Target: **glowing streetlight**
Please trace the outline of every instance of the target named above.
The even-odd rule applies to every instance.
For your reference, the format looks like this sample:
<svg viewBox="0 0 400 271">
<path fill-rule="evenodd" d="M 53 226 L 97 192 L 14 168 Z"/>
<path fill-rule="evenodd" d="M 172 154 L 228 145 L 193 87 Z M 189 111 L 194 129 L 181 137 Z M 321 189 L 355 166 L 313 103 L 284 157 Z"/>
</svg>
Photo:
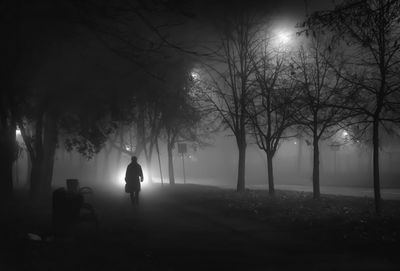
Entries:
<svg viewBox="0 0 400 271">
<path fill-rule="evenodd" d="M 200 78 L 200 76 L 198 72 L 194 71 L 192 71 L 191 74 L 192 79 L 195 80 L 199 80 Z"/>
<path fill-rule="evenodd" d="M 291 39 L 290 35 L 292 34 L 287 31 L 283 30 L 282 30 L 277 33 L 277 39 L 278 43 L 285 45 L 289 43 Z"/>
<path fill-rule="evenodd" d="M 294 45 L 295 41 L 294 42 L 293 35 L 294 31 L 287 27 L 281 27 L 283 26 L 275 28 L 276 29 L 272 31 L 272 41 L 273 47 L 274 47 L 279 50 L 286 51 L 288 50 L 290 45 Z"/>
</svg>

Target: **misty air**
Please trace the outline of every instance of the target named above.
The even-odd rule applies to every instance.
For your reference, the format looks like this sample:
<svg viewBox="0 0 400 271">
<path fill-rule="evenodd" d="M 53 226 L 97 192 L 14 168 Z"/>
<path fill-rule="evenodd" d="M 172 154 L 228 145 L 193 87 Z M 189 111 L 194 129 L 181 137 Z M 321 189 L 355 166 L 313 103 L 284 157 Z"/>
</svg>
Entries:
<svg viewBox="0 0 400 271">
<path fill-rule="evenodd" d="M 0 6 L 2 36 L 0 109 L 0 270 L 399 270 L 400 213 L 400 2 L 391 0 L 310 0 L 296 1 L 154 0 L 22 1 L 4 0 Z"/>
</svg>

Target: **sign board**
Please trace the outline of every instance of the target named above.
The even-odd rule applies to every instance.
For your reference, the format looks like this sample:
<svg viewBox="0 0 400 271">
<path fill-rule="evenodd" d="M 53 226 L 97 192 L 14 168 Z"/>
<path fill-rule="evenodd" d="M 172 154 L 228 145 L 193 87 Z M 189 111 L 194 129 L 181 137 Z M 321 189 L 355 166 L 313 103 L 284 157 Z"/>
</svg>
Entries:
<svg viewBox="0 0 400 271">
<path fill-rule="evenodd" d="M 183 154 L 187 153 L 187 144 L 185 143 L 178 143 L 178 153 Z"/>
<path fill-rule="evenodd" d="M 334 151 L 339 151 L 340 149 L 340 145 L 336 144 L 332 144 L 334 145 L 330 145 L 331 149 Z"/>
</svg>

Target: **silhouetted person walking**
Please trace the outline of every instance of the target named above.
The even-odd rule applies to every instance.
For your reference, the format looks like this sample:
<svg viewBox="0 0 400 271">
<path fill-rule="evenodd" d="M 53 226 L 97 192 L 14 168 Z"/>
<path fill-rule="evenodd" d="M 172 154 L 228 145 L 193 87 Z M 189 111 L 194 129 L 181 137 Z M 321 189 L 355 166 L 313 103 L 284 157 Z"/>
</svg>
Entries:
<svg viewBox="0 0 400 271">
<path fill-rule="evenodd" d="M 125 192 L 130 193 L 130 196 L 132 204 L 138 204 L 139 202 L 139 194 L 141 187 L 140 181 L 141 182 L 143 182 L 143 175 L 141 166 L 137 163 L 137 157 L 132 155 L 131 162 L 128 166 L 126 172 L 125 180 L 126 184 L 125 188 Z"/>
</svg>

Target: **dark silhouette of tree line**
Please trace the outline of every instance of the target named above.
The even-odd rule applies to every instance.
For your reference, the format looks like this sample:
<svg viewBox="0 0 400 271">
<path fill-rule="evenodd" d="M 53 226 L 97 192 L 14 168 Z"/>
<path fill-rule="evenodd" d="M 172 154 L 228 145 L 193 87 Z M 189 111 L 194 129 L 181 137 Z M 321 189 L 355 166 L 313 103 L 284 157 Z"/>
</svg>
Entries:
<svg viewBox="0 0 400 271">
<path fill-rule="evenodd" d="M 50 194 L 56 149 L 61 145 L 68 151 L 77 151 L 90 159 L 97 153 L 125 126 L 135 125 L 135 148 L 127 150 L 123 143 L 125 135 L 120 133 L 120 150 L 133 155 L 145 154 L 146 160 L 150 163 L 154 147 L 158 145 L 158 139 L 165 139 L 168 143 L 169 153 L 181 137 L 194 139 L 195 135 L 190 129 L 200 120 L 195 108 L 187 98 L 187 72 L 181 72 L 185 65 L 176 54 L 168 49 L 182 50 L 168 41 L 161 29 L 172 27 L 177 22 L 172 22 L 175 17 L 171 15 L 184 13 L 177 6 L 162 2 L 147 3 L 140 1 L 94 1 L 80 2 L 67 0 L 58 2 L 43 1 L 33 4 L 28 1 L 5 1 L 1 11 L 4 16 L 1 26 L 7 37 L 2 53 L 4 64 L 2 65 L 3 87 L 1 94 L 1 136 L 2 174 L 0 190 L 4 199 L 12 195 L 13 187 L 12 165 L 17 158 L 16 130 L 19 129 L 26 148 L 31 166 L 29 186 L 32 199 L 40 199 Z M 35 70 L 46 62 L 46 47 L 54 43 L 86 38 L 89 31 L 105 48 L 134 64 L 132 70 L 138 84 L 129 90 L 116 87 L 106 90 L 93 87 L 73 89 L 66 86 L 56 86 L 53 78 L 39 82 L 35 82 Z M 93 38 L 87 38 L 87 43 L 93 42 Z M 169 178 L 174 182 L 173 171 Z M 31 26 L 38 28 L 32 32 Z"/>
</svg>

